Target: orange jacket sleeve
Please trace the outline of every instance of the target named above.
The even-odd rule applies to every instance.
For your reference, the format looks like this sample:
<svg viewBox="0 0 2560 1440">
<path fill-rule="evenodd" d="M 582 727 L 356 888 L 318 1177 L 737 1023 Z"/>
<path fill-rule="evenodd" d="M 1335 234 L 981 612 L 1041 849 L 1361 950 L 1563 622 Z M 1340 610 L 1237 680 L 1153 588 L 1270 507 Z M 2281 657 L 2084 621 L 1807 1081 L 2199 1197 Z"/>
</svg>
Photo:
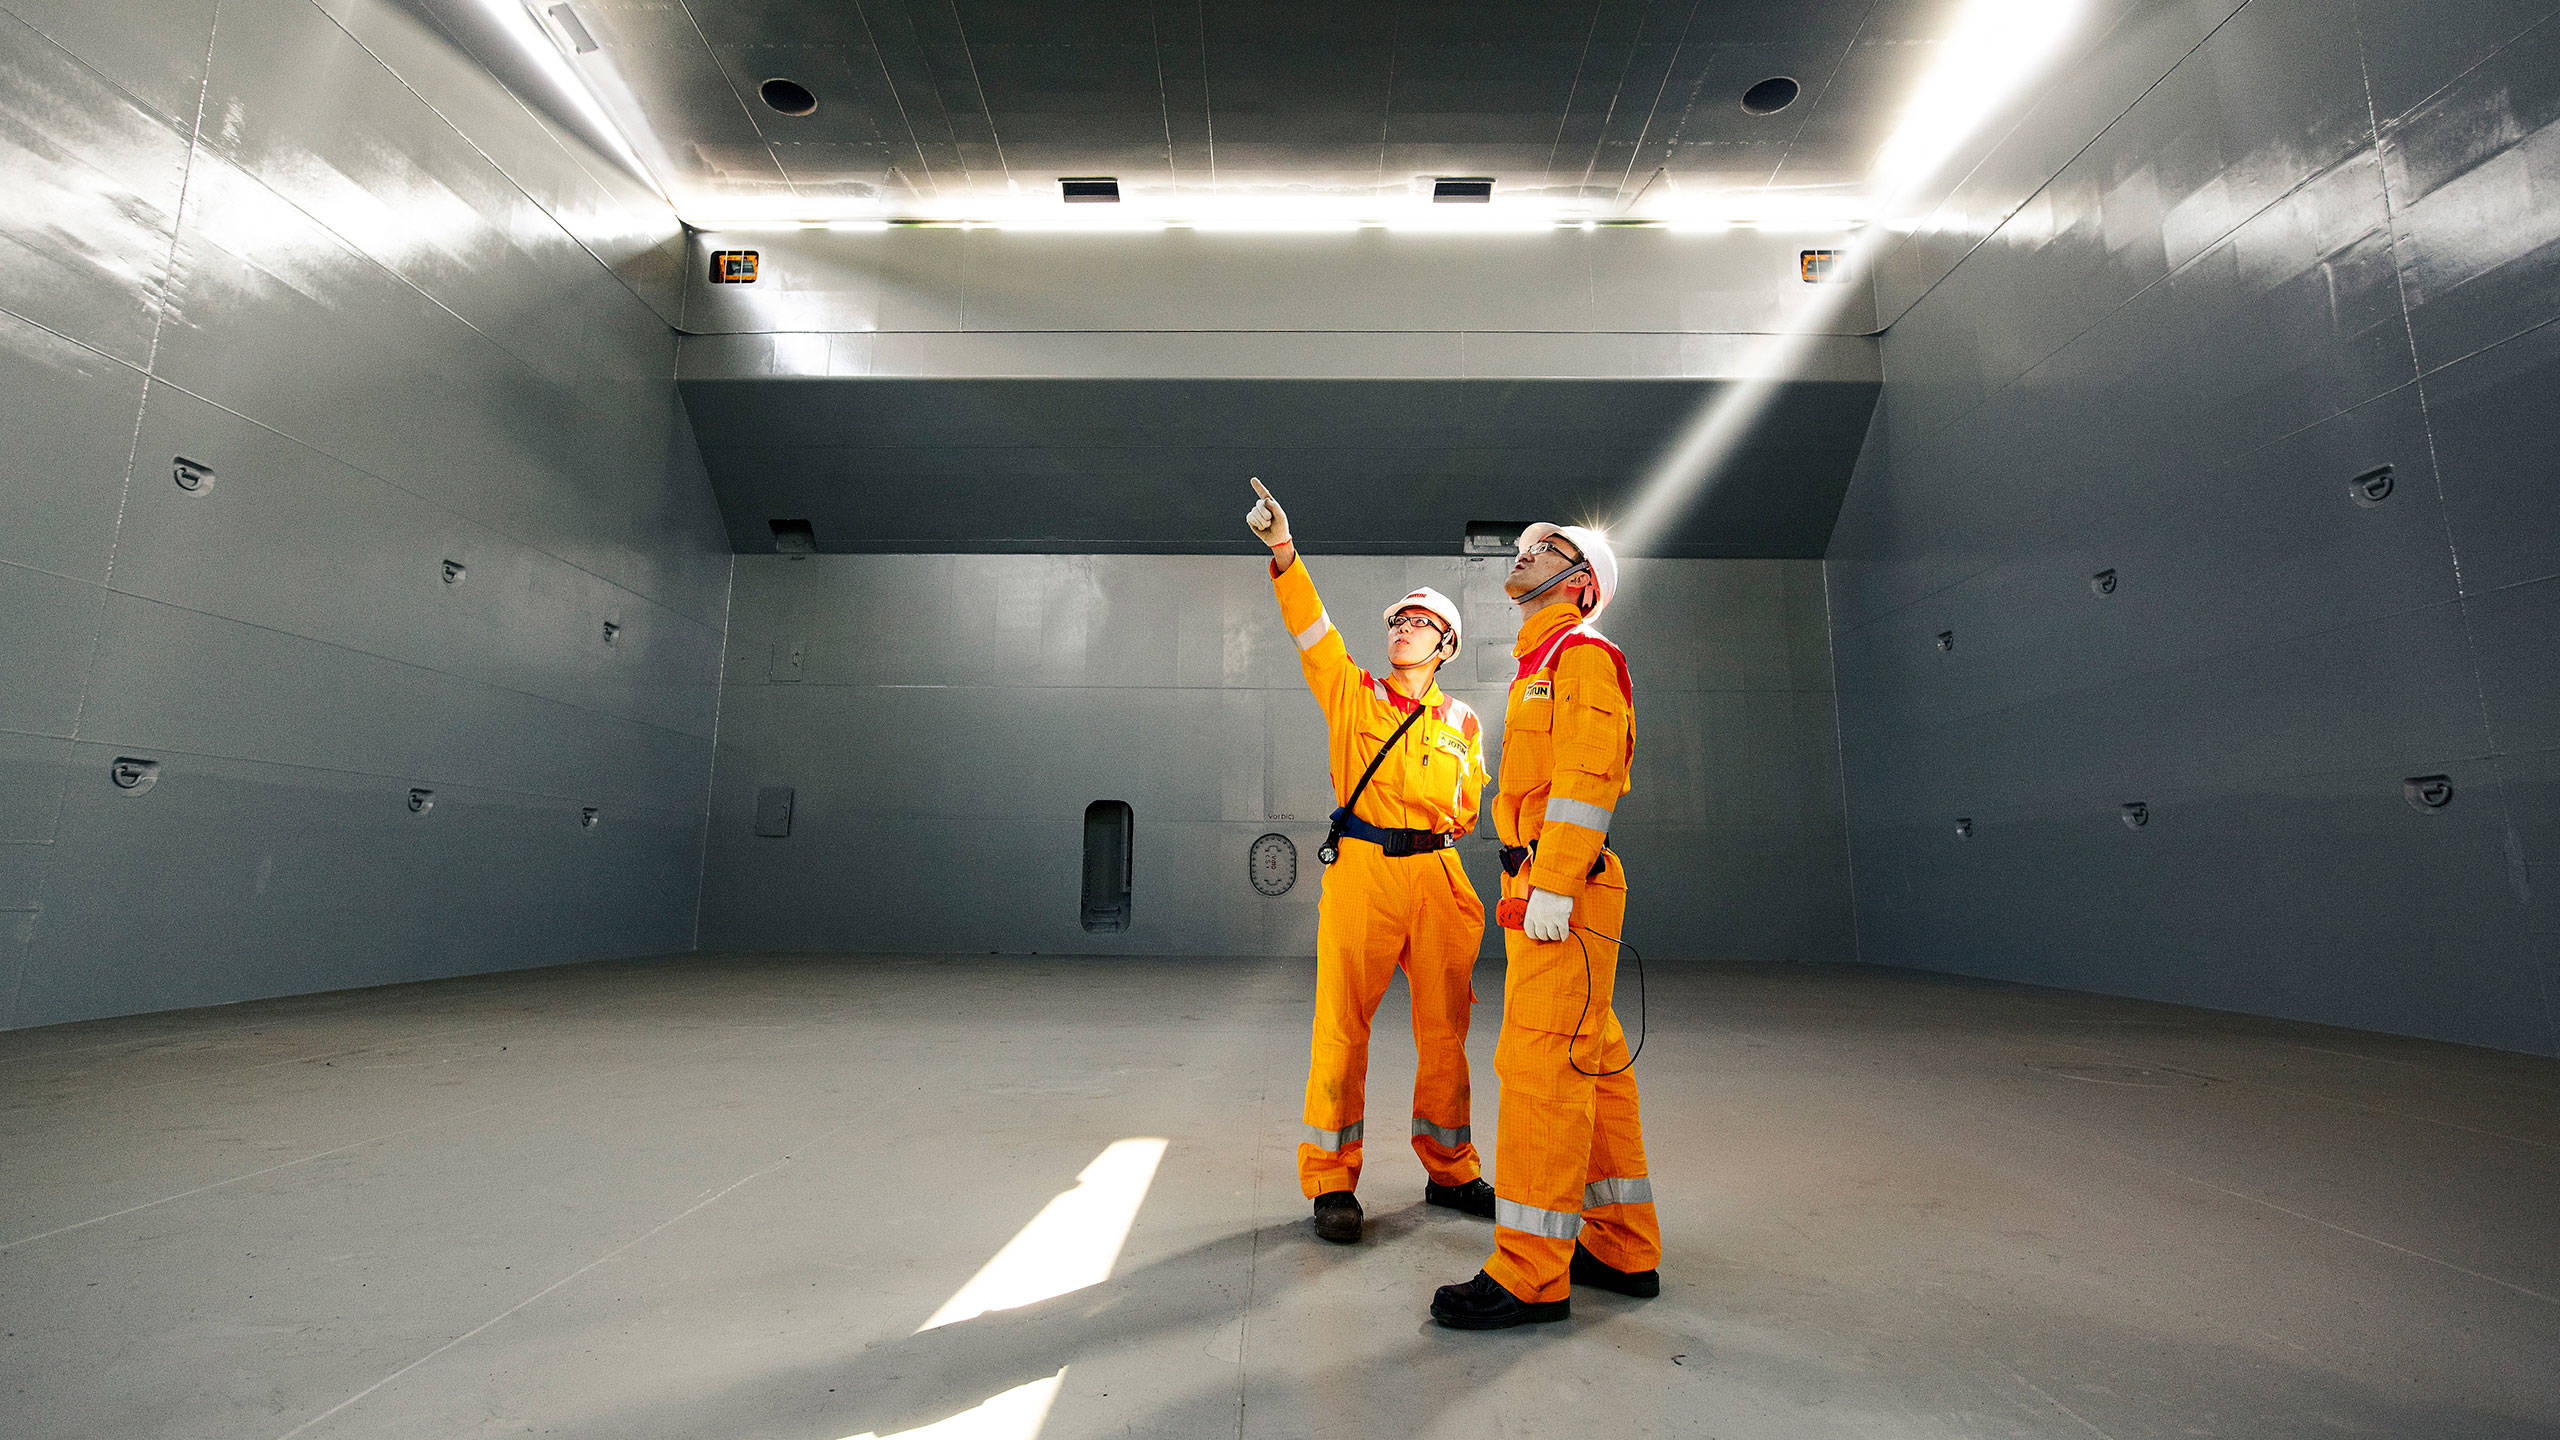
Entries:
<svg viewBox="0 0 2560 1440">
<path fill-rule="evenodd" d="M 1634 732 L 1631 698 L 1622 684 L 1614 658 L 1598 645 L 1569 646 L 1556 662 L 1551 777 L 1530 880 L 1537 888 L 1578 898 L 1601 851 L 1618 801 L 1629 789 Z"/>
<path fill-rule="evenodd" d="M 1346 703 L 1368 680 L 1366 672 L 1351 658 L 1345 641 L 1332 623 L 1301 556 L 1272 577 L 1284 624 L 1298 649 L 1303 673 L 1329 723 L 1346 712 Z"/>
</svg>

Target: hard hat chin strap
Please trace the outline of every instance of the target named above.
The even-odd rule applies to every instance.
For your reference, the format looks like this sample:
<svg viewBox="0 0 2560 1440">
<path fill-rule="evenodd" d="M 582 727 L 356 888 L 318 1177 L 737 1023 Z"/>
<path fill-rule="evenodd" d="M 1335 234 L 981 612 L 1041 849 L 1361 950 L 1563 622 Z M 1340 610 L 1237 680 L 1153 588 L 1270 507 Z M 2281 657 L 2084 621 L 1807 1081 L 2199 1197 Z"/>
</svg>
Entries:
<svg viewBox="0 0 2560 1440">
<path fill-rule="evenodd" d="M 1518 602 L 1523 603 L 1535 600 L 1567 579 L 1578 573 L 1592 573 L 1588 560 L 1578 560 L 1531 590 L 1516 598 Z"/>
</svg>

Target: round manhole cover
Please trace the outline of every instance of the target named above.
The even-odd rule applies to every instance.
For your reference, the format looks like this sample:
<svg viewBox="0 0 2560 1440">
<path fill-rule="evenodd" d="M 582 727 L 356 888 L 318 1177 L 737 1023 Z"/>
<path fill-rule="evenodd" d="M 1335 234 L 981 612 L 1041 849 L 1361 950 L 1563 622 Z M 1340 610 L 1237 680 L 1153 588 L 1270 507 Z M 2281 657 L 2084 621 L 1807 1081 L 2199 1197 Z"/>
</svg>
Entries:
<svg viewBox="0 0 2560 1440">
<path fill-rule="evenodd" d="M 2200 1088 L 2213 1082 L 2207 1077 L 2163 1068 L 2099 1062 L 2035 1061 L 2027 1063 L 2028 1070 L 2053 1077 L 2085 1083 L 2150 1088 Z"/>
</svg>

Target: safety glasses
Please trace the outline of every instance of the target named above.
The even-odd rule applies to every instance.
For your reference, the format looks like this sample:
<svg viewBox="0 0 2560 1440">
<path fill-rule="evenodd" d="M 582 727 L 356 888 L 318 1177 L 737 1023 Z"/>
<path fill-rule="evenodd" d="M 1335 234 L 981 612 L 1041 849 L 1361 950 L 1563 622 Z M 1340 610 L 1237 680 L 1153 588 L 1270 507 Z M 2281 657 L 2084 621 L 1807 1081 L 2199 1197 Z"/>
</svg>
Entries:
<svg viewBox="0 0 2560 1440">
<path fill-rule="evenodd" d="M 1552 554 L 1569 561 L 1577 560 L 1581 557 L 1569 554 L 1555 539 L 1542 539 L 1519 552 L 1518 559 L 1527 559 L 1543 554 Z"/>
<path fill-rule="evenodd" d="M 1427 629 L 1437 633 L 1446 633 L 1445 628 L 1429 617 L 1417 615 L 1397 615 L 1387 620 L 1387 626 L 1391 633 L 1411 629 Z"/>
</svg>

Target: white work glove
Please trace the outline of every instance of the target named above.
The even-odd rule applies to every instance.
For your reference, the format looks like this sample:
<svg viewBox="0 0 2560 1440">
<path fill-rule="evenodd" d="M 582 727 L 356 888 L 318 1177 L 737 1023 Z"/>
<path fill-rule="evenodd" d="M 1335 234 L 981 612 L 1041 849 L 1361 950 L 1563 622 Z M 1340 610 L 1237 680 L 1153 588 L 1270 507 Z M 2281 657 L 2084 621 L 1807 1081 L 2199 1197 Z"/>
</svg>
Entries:
<svg viewBox="0 0 2560 1440">
<path fill-rule="evenodd" d="M 1556 892 L 1533 888 L 1522 924 L 1523 933 L 1531 939 L 1546 942 L 1558 942 L 1568 937 L 1574 898 Z"/>
<path fill-rule="evenodd" d="M 1250 482 L 1260 499 L 1246 514 L 1246 523 L 1259 540 L 1275 550 L 1291 542 L 1291 535 L 1285 511 L 1258 479 L 1254 477 Z"/>
</svg>

